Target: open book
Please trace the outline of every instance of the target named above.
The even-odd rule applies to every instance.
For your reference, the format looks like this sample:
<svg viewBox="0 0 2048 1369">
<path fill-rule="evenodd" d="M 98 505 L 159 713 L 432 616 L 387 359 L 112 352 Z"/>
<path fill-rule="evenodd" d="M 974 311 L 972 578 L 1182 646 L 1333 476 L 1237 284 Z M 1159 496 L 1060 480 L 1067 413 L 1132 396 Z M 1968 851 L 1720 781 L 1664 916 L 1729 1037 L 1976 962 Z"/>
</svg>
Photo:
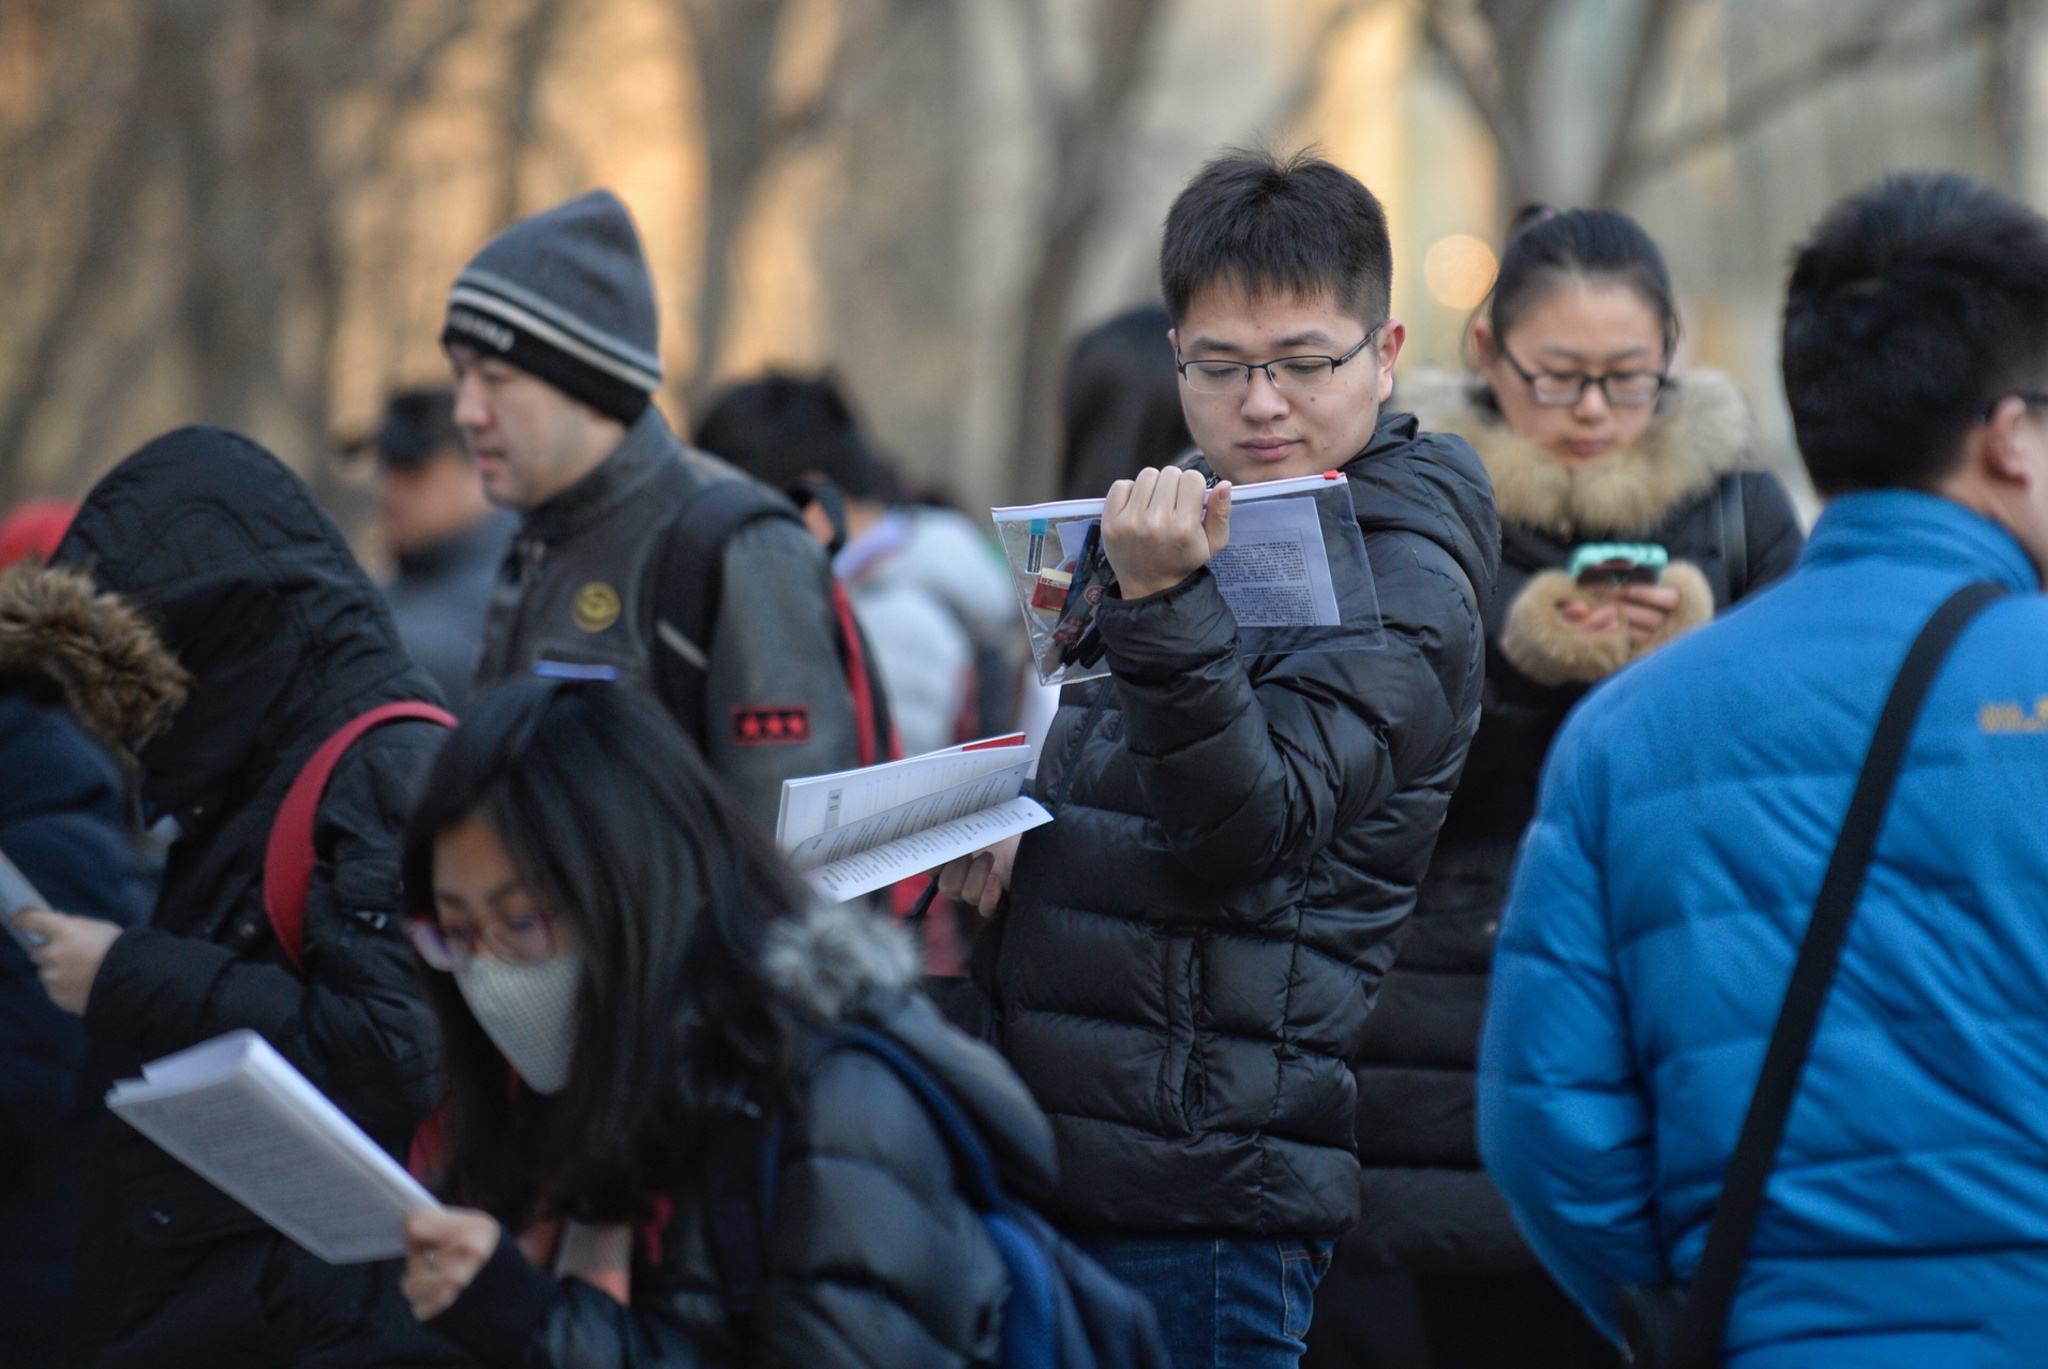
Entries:
<svg viewBox="0 0 2048 1369">
<path fill-rule="evenodd" d="M 411 1212 L 439 1206 L 428 1192 L 257 1033 L 239 1029 L 143 1066 L 143 1078 L 118 1082 L 106 1097 L 109 1109 L 184 1164 L 322 1260 L 338 1265 L 391 1258 L 404 1254 L 403 1222 Z"/>
<path fill-rule="evenodd" d="M 825 899 L 841 902 L 894 883 L 1053 820 L 1050 812 L 1022 793 L 1035 751 L 1022 733 L 974 742 L 878 766 L 784 782 L 777 828 L 777 843 L 798 873 Z"/>
</svg>

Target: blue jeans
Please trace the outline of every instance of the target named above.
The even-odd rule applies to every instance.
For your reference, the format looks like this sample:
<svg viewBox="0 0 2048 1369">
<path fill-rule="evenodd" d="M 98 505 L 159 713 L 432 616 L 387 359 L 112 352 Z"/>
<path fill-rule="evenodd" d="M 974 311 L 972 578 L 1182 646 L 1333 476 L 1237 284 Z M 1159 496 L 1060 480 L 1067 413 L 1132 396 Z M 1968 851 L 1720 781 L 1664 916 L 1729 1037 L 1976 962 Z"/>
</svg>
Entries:
<svg viewBox="0 0 2048 1369">
<path fill-rule="evenodd" d="M 1175 1369 L 1297 1369 L 1313 1313 L 1314 1290 L 1330 1266 L 1334 1243 L 1327 1240 L 1225 1240 L 1195 1237 L 1082 1237 L 1077 1243 L 1114 1275 L 1146 1297 L 1156 1309 Z"/>
</svg>

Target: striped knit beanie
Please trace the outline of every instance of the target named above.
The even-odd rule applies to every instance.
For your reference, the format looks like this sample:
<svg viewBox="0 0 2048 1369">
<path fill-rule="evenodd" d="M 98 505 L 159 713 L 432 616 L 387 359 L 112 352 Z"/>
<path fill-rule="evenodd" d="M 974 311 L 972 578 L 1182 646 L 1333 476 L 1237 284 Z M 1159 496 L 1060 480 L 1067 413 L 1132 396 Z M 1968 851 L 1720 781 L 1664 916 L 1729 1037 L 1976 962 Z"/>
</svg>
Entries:
<svg viewBox="0 0 2048 1369">
<path fill-rule="evenodd" d="M 652 282 L 632 219 L 615 194 L 598 190 L 513 224 L 484 246 L 458 276 L 451 293 L 442 344 L 464 343 L 484 354 L 498 356 L 604 414 L 630 425 L 640 416 L 660 382 L 657 310 Z"/>
</svg>

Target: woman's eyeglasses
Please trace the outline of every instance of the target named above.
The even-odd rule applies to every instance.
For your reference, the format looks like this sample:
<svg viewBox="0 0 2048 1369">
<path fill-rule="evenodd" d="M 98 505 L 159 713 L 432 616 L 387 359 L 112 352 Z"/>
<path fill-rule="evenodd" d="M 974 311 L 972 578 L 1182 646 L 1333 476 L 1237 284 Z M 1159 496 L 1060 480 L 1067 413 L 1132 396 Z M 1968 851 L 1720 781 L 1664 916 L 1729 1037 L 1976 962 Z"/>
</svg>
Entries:
<svg viewBox="0 0 2048 1369">
<path fill-rule="evenodd" d="M 493 958 L 510 963 L 533 963 L 549 959 L 559 947 L 551 918 L 537 913 L 511 917 L 482 926 L 446 926 L 430 918 L 408 919 L 406 931 L 421 958 L 434 969 L 452 973 L 464 967 L 479 954 L 488 951 Z"/>
<path fill-rule="evenodd" d="M 1544 407 L 1569 407 L 1579 404 L 1588 385 L 1598 385 L 1610 407 L 1639 407 L 1652 403 L 1668 383 L 1667 373 L 1655 371 L 1616 371 L 1598 375 L 1583 373 L 1532 372 L 1524 368 L 1503 345 L 1498 354 L 1529 387 L 1534 402 Z"/>
</svg>

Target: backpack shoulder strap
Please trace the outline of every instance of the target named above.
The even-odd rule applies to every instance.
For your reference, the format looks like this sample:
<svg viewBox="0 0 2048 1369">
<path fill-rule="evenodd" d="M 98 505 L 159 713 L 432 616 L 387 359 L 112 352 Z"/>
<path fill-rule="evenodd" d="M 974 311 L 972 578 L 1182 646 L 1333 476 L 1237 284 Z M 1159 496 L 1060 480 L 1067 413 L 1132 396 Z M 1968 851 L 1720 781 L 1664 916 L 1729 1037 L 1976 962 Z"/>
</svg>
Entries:
<svg viewBox="0 0 2048 1369">
<path fill-rule="evenodd" d="M 1001 1206 L 1004 1198 L 994 1162 L 978 1132 L 947 1088 L 921 1063 L 888 1034 L 868 1027 L 854 1027 L 843 1031 L 834 1043 L 837 1047 L 861 1051 L 881 1061 L 903 1083 L 925 1112 L 955 1162 L 957 1183 L 974 1208 L 985 1213 Z"/>
<path fill-rule="evenodd" d="M 456 720 L 443 708 L 421 701 L 400 701 L 372 708 L 343 725 L 316 749 L 293 780 L 270 828 L 265 850 L 263 888 L 266 915 L 293 971 L 303 976 L 304 914 L 316 861 L 314 830 L 317 810 L 331 776 L 348 749 L 367 732 L 386 723 L 402 720 L 430 721 L 451 728 Z"/>
<path fill-rule="evenodd" d="M 1719 508 L 1720 535 L 1724 566 L 1729 583 L 1729 605 L 1739 601 L 1746 595 L 1749 586 L 1749 575 L 1745 496 L 1742 472 L 1736 470 L 1724 478 L 1720 489 Z"/>
<path fill-rule="evenodd" d="M 1966 585 L 1941 605 L 1914 641 L 1884 705 L 1806 931 L 1710 1226 L 1704 1253 L 1685 1305 L 1682 1342 L 1698 1364 L 1718 1363 L 1727 1320 L 1787 1120 L 1896 783 L 1901 762 L 1926 697 L 1951 647 L 1975 616 L 2007 591 L 1993 583 Z"/>
<path fill-rule="evenodd" d="M 700 742 L 702 738 L 709 654 L 722 596 L 724 549 L 729 538 L 743 526 L 766 517 L 799 518 L 790 502 L 755 480 L 728 476 L 708 478 L 686 499 L 655 558 L 653 595 L 654 633 L 662 649 L 655 654 L 658 691 L 664 699 L 677 701 L 677 717 L 694 721 Z"/>
</svg>

